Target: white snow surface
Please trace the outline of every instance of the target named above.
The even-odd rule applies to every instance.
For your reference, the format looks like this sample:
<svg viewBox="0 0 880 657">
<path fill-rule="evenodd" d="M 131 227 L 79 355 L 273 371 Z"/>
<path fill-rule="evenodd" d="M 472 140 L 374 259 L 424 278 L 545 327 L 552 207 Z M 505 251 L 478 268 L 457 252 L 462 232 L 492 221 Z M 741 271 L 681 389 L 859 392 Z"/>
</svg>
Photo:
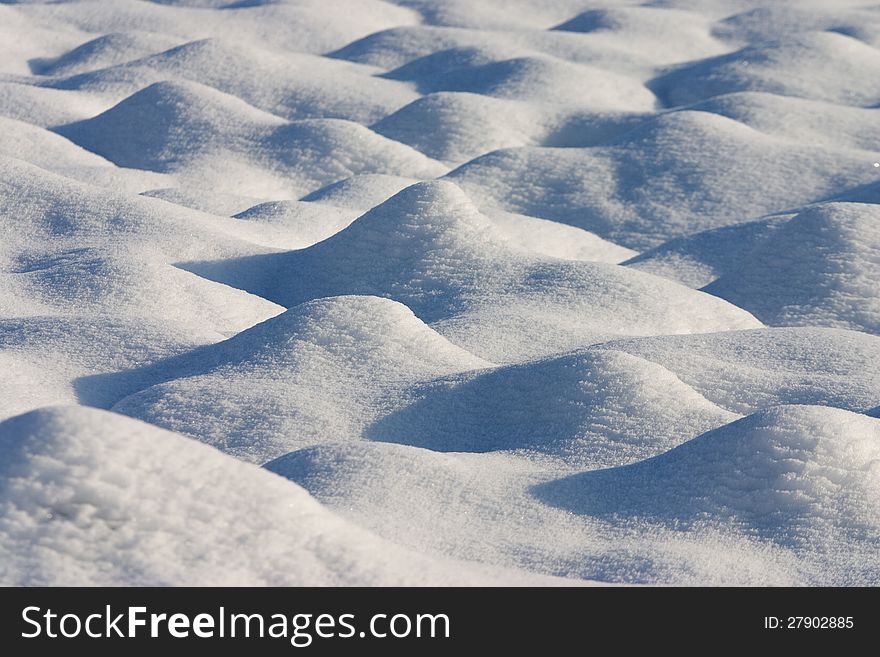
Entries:
<svg viewBox="0 0 880 657">
<path fill-rule="evenodd" d="M 880 12 L 862 0 L 302 0 L 64 0 L 0 5 L 0 585 L 545 585 L 603 583 L 706 585 L 880 585 Z"/>
<path fill-rule="evenodd" d="M 526 573 L 480 568 L 446 559 L 426 557 L 392 544 L 342 519 L 313 499 L 306 491 L 258 467 L 242 463 L 184 437 L 104 411 L 79 407 L 48 407 L 0 422 L 0 447 L 3 493 L 0 505 L 0 569 L 5 583 L 55 585 L 261 584 L 266 585 L 440 585 L 456 582 L 463 576 L 472 584 L 553 584 L 553 580 Z"/>
</svg>

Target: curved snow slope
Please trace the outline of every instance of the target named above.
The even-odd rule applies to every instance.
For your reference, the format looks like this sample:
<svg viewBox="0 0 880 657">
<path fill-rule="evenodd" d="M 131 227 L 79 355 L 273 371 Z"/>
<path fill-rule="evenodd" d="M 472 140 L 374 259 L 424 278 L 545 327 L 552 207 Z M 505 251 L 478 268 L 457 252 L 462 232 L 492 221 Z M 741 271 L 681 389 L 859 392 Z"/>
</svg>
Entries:
<svg viewBox="0 0 880 657">
<path fill-rule="evenodd" d="M 260 41 L 244 41 L 237 35 L 233 38 L 211 38 L 196 40 L 144 58 L 71 76 L 48 79 L 42 83 L 51 88 L 78 90 L 100 95 L 112 104 L 153 83 L 164 81 L 190 81 L 210 86 L 256 107 L 291 120 L 311 118 L 337 118 L 366 123 L 375 121 L 415 99 L 417 95 L 411 84 L 378 77 L 379 69 L 308 54 L 268 50 L 257 45 Z"/>
<path fill-rule="evenodd" d="M 758 6 L 727 16 L 715 24 L 713 34 L 727 41 L 743 43 L 775 40 L 782 34 L 822 31 L 833 32 L 853 37 L 871 45 L 880 45 L 880 20 L 875 9 L 858 1 L 848 0 L 829 5 L 821 2 L 799 3 L 771 3 L 766 6 Z"/>
<path fill-rule="evenodd" d="M 208 331 L 229 335 L 275 314 L 281 309 L 264 299 L 205 280 L 172 266 L 174 260 L 195 255 L 239 255 L 265 251 L 230 234 L 237 220 L 217 218 L 142 197 L 117 194 L 73 181 L 14 159 L 0 158 L 0 169 L 4 173 L 0 187 L 0 223 L 6 236 L 0 250 L 0 291 L 0 310 L 4 317 L 51 315 L 88 317 L 102 315 L 108 318 L 138 318 L 150 322 L 159 317 L 175 330 L 184 329 L 203 337 Z"/>
<path fill-rule="evenodd" d="M 255 241 L 259 239 L 261 244 L 281 249 L 301 249 L 326 239 L 349 225 L 359 215 L 358 211 L 325 204 L 311 203 L 299 201 L 271 201 L 254 205 L 233 216 L 238 219 L 259 225 L 262 229 L 259 238 L 250 238 Z"/>
<path fill-rule="evenodd" d="M 876 55 L 876 49 L 850 36 L 834 32 L 807 32 L 781 37 L 714 58 L 686 64 L 651 81 L 648 86 L 669 106 L 681 106 L 722 94 L 740 91 L 758 91 L 864 107 L 876 105 L 880 100 L 880 65 Z"/>
<path fill-rule="evenodd" d="M 416 315 L 458 345 L 492 361 L 520 360 L 570 349 L 616 335 L 698 332 L 760 326 L 753 317 L 713 297 L 614 265 L 553 259 L 521 250 L 476 209 L 456 185 L 441 181 L 415 184 L 369 212 L 332 237 L 305 250 L 211 263 L 188 263 L 186 267 L 197 274 L 232 285 L 289 307 L 312 299 L 347 294 L 373 295 L 391 298 L 410 307 Z"/>
<path fill-rule="evenodd" d="M 659 454 L 711 428 L 725 424 L 738 416 L 711 403 L 664 367 L 638 357 L 609 349 L 507 367 L 464 376 L 446 386 L 433 385 L 423 391 L 423 399 L 373 424 L 366 433 L 371 439 L 409 444 L 445 452 L 484 452 L 504 450 L 543 453 L 571 465 L 610 467 Z"/>
<path fill-rule="evenodd" d="M 696 12 L 666 7 L 634 6 L 630 7 L 611 7 L 584 11 L 554 28 L 556 30 L 580 33 L 610 49 L 636 49 L 640 52 L 651 56 L 658 65 L 701 58 L 728 51 L 728 47 L 711 34 L 712 19 Z"/>
<path fill-rule="evenodd" d="M 420 178 L 429 178 L 446 173 L 446 167 L 403 145 L 375 134 L 359 124 L 342 120 L 320 119 L 289 122 L 251 107 L 239 99 L 192 82 L 159 82 L 140 91 L 93 119 L 58 128 L 59 133 L 121 166 L 164 172 L 177 172 L 180 180 L 209 189 L 214 187 L 245 195 L 264 196 L 286 194 L 298 197 L 316 189 L 358 173 L 410 174 Z"/>
<path fill-rule="evenodd" d="M 0 118 L 0 157 L 18 159 L 64 177 L 107 189 L 119 193 L 136 193 L 155 185 L 168 183 L 170 179 L 162 174 L 134 169 L 115 167 L 112 162 L 75 144 L 52 132 L 25 122 L 27 117 L 18 117 L 22 119 Z"/>
<path fill-rule="evenodd" d="M 880 332 L 880 292 L 877 282 L 880 277 L 880 206 L 868 204 L 826 204 L 802 211 L 761 240 L 745 256 L 738 267 L 724 273 L 703 289 L 749 310 L 769 325 L 829 326 L 856 329 L 876 334 Z"/>
<path fill-rule="evenodd" d="M 617 263 L 630 258 L 635 252 L 598 237 L 592 233 L 574 227 L 521 214 L 489 209 L 485 214 L 492 222 L 495 231 L 516 247 L 542 255 L 565 259 Z M 360 174 L 330 185 L 302 198 L 306 201 L 359 210 L 362 214 L 418 181 L 413 179 L 379 174 Z"/>
<path fill-rule="evenodd" d="M 671 239 L 622 263 L 628 267 L 674 280 L 696 289 L 711 283 L 724 273 L 737 270 L 742 262 L 757 245 L 768 239 L 771 234 L 795 215 L 781 214 L 760 219 L 702 231 Z"/>
<path fill-rule="evenodd" d="M 549 119 L 534 103 L 499 99 L 475 93 L 442 91 L 423 96 L 373 125 L 372 129 L 381 134 L 411 146 L 431 157 L 444 161 L 462 163 L 489 151 L 536 144 L 543 131 L 543 123 Z M 501 112 L 505 117 L 504 122 L 497 120 Z"/>
<path fill-rule="evenodd" d="M 398 445 L 360 443 L 317 446 L 295 452 L 267 464 L 267 468 L 300 484 L 331 509 L 390 540 L 425 553 L 452 555 L 465 559 L 571 577 L 600 579 L 604 581 L 739 584 L 771 583 L 784 584 L 820 580 L 820 569 L 795 562 L 788 551 L 735 534 L 710 531 L 686 534 L 655 526 L 627 527 L 581 517 L 546 504 L 535 498 L 531 489 L 554 476 L 526 462 L 503 455 L 445 454 Z"/>
<path fill-rule="evenodd" d="M 836 191 L 863 184 L 877 178 L 871 153 L 803 144 L 762 133 L 722 116 L 708 112 L 680 111 L 661 115 L 606 145 L 580 149 L 540 148 L 505 149 L 474 159 L 448 175 L 480 205 L 503 208 L 575 225 L 634 249 L 653 247 L 666 240 L 702 230 L 737 223 L 754 216 L 780 211 L 829 197 Z"/>
<path fill-rule="evenodd" d="M 191 187 L 169 187 L 165 188 L 151 189 L 140 193 L 144 196 L 160 199 L 201 212 L 223 216 L 231 216 L 251 208 L 260 201 L 256 198 L 223 192 L 209 191 Z"/>
<path fill-rule="evenodd" d="M 241 239 L 242 231 L 235 232 L 242 223 L 232 219 L 212 216 L 150 198 L 106 190 L 52 173 L 18 159 L 0 156 L 0 224 L 5 229 L 2 249 L 23 254 L 44 247 L 48 250 L 105 245 L 118 245 L 127 250 L 151 255 L 158 260 L 169 261 L 198 257 L 227 257 L 263 251 Z"/>
<path fill-rule="evenodd" d="M 185 438 L 142 423 L 102 411 L 62 407 L 35 411 L 0 423 L 0 555 L 0 581 L 7 585 L 318 585 L 381 585 L 516 582 L 517 574 L 480 575 L 462 564 L 432 560 L 393 546 L 337 517 L 292 483 Z"/>
<path fill-rule="evenodd" d="M 79 147 L 62 137 L 21 120 L 3 117 L 0 120 L 0 151 L 4 156 L 21 159 L 44 169 L 60 173 L 73 172 L 78 168 L 99 167 L 112 167 L 111 162 L 85 149 Z"/>
<path fill-rule="evenodd" d="M 536 28 L 540 30 L 549 29 L 553 24 L 570 16 L 582 2 L 575 0 L 556 0 L 552 2 L 536 3 L 526 0 L 487 0 L 476 5 L 464 0 L 406 0 L 405 4 L 419 12 L 425 21 L 432 25 L 475 28 L 489 30 Z"/>
<path fill-rule="evenodd" d="M 106 0 L 88 0 L 56 7 L 47 7 L 37 4 L 21 9 L 18 13 L 29 18 L 41 19 L 76 28 L 84 33 L 105 33 L 129 29 L 134 25 L 141 31 L 170 35 L 184 39 L 195 39 L 211 36 L 236 39 L 246 42 L 262 43 L 281 50 L 291 49 L 308 52 L 324 52 L 341 46 L 360 37 L 388 27 L 416 23 L 418 16 L 414 12 L 382 0 L 300 0 L 295 3 L 256 2 L 224 3 L 221 11 L 206 11 L 202 8 L 147 2 L 130 3 L 123 0 L 110 0 L 110 10 Z M 328 12 L 332 12 L 332 19 L 328 19 Z"/>
<path fill-rule="evenodd" d="M 880 135 L 880 128 L 877 121 L 877 109 L 837 105 L 826 101 L 812 100 L 763 92 L 745 91 L 716 96 L 687 108 L 691 110 L 707 111 L 733 119 L 763 133 L 825 147 L 857 149 L 868 151 L 876 151 Z"/>
<path fill-rule="evenodd" d="M 78 402 L 98 406 L 114 402 L 122 395 L 139 390 L 150 383 L 132 377 L 129 384 L 108 380 L 106 376 L 116 372 L 140 368 L 220 339 L 220 335 L 206 327 L 190 327 L 151 318 L 126 318 L 117 316 L 83 317 L 56 317 L 46 315 L 22 318 L 5 318 L 0 321 L 0 362 L 4 375 L 0 381 L 0 420 L 45 405 Z"/>
<path fill-rule="evenodd" d="M 0 7 L 0 423 L 0 477 L 22 464 L 0 501 L 0 579 L 5 583 L 437 583 L 538 582 L 500 566 L 577 579 L 656 584 L 878 584 L 874 428 L 880 407 L 880 232 L 880 11 L 865 0 L 603 0 L 29 0 Z M 82 408 L 15 415 L 57 403 L 112 409 L 181 435 Z M 307 487 L 327 509 L 295 487 L 233 460 L 262 464 Z M 59 499 L 78 504 L 68 516 L 57 513 Z"/>
<path fill-rule="evenodd" d="M 162 316 L 166 322 L 194 327 L 211 326 L 221 333 L 234 333 L 278 312 L 280 308 L 265 300 L 235 289 L 209 281 L 167 264 L 141 260 L 134 253 L 110 254 L 98 249 L 83 248 L 49 254 L 31 253 L 17 260 L 11 274 L 16 280 L 21 294 L 25 294 L 42 306 L 64 315 L 133 316 L 147 318 Z M 0 310 L 5 315 L 17 315 L 15 306 L 9 307 L 2 299 Z"/>
<path fill-rule="evenodd" d="M 458 57 L 459 53 L 453 50 L 429 56 L 430 64 L 417 60 L 386 75 L 392 79 L 412 81 L 422 93 L 452 91 L 476 93 L 497 98 L 528 101 L 544 100 L 551 95 L 555 104 L 581 109 L 600 110 L 649 110 L 654 108 L 655 96 L 637 80 L 625 75 L 618 74 L 584 64 L 570 62 L 544 55 L 524 56 L 481 64 L 470 63 L 467 67 L 439 66 L 435 59 L 439 56 Z"/>
<path fill-rule="evenodd" d="M 629 466 L 577 475 L 539 487 L 538 494 L 552 504 L 593 516 L 621 515 L 687 525 L 721 521 L 731 523 L 781 544 L 817 549 L 824 545 L 848 544 L 857 550 L 875 549 L 880 522 L 880 470 L 880 420 L 838 409 L 809 406 L 783 406 L 762 411 L 706 434 L 660 456 Z M 880 576 L 876 565 L 865 565 L 865 573 L 854 573 L 854 579 L 866 575 L 876 582 Z"/>
<path fill-rule="evenodd" d="M 9 7 L 4 4 L 0 9 L 0 51 L 2 62 L 0 70 L 5 76 L 25 76 L 31 72 L 29 62 L 42 55 L 60 55 L 67 49 L 76 45 L 81 39 L 76 31 L 68 29 L 58 29 L 58 26 L 27 15 L 16 7 Z"/>
<path fill-rule="evenodd" d="M 880 359 L 880 338 L 859 332 L 834 329 L 806 328 L 778 328 L 680 336 L 661 336 L 608 342 L 595 348 L 627 352 L 663 366 L 711 401 L 734 412 L 748 413 L 779 404 L 819 404 L 859 411 L 872 407 L 880 398 L 880 372 L 870 365 Z"/>
<path fill-rule="evenodd" d="M 62 77 L 79 74 L 120 64 L 165 51 L 181 44 L 182 38 L 159 33 L 138 31 L 122 31 L 105 34 L 80 45 L 56 58 L 47 58 L 31 64 L 35 72 L 41 75 Z"/>
<path fill-rule="evenodd" d="M 23 121 L 45 128 L 91 117 L 107 108 L 108 103 L 97 94 L 32 85 L 26 80 L 18 78 L 0 79 L 0 115 Z"/>
<path fill-rule="evenodd" d="M 824 203 L 801 210 L 795 214 L 778 216 L 708 231 L 667 242 L 624 263 L 637 269 L 671 278 L 721 297 L 749 310 L 767 324 L 787 326 L 822 326 L 848 328 L 874 333 L 880 332 L 880 297 L 875 282 L 880 274 L 880 212 L 877 205 L 866 203 Z"/>
<path fill-rule="evenodd" d="M 308 302 L 243 332 L 226 341 L 141 372 L 140 380 L 171 379 L 125 399 L 114 405 L 114 410 L 196 437 L 244 460 L 262 463 L 297 448 L 330 440 L 358 439 L 366 422 L 404 402 L 407 388 L 416 382 L 492 365 L 451 344 L 422 323 L 403 304 L 374 297 L 339 297 Z"/>
</svg>

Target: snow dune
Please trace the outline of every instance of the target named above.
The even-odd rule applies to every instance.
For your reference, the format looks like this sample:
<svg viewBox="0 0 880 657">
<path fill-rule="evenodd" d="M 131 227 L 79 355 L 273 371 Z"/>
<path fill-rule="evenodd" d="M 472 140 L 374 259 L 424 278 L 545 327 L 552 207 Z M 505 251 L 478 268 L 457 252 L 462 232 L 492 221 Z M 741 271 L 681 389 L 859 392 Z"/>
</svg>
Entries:
<svg viewBox="0 0 880 657">
<path fill-rule="evenodd" d="M 368 419 L 393 407 L 411 384 L 450 374 L 492 365 L 455 346 L 418 320 L 407 307 L 386 299 L 360 296 L 316 300 L 294 308 L 229 340 L 137 373 L 137 379 L 172 379 L 119 401 L 113 410 L 180 432 L 187 433 L 240 458 L 260 464 L 299 447 L 324 441 L 355 439 Z"/>
<path fill-rule="evenodd" d="M 874 334 L 880 333 L 880 303 L 875 283 L 880 273 L 880 212 L 874 203 L 825 203 L 806 208 L 794 215 L 784 215 L 700 233 L 666 243 L 629 261 L 632 267 L 672 278 L 714 294 L 750 311 L 767 324 L 778 326 L 821 326 L 851 328 Z"/>
<path fill-rule="evenodd" d="M 426 389 L 422 400 L 372 425 L 366 435 L 376 440 L 406 443 L 446 452 L 483 452 L 511 450 L 521 453 L 537 452 L 555 457 L 568 464 L 610 467 L 660 453 L 691 437 L 732 420 L 736 415 L 711 403 L 664 367 L 629 354 L 608 349 L 506 367 L 464 376 L 444 385 Z"/>
<path fill-rule="evenodd" d="M 239 99 L 191 82 L 158 82 L 140 91 L 94 119 L 58 128 L 61 134 L 121 166 L 176 174 L 179 181 L 205 189 L 216 188 L 252 196 L 291 194 L 296 197 L 359 173 L 411 174 L 427 178 L 445 173 L 446 168 L 406 146 L 379 136 L 359 124 L 336 119 L 311 119 L 291 123 L 251 107 Z"/>
<path fill-rule="evenodd" d="M 211 263 L 186 263 L 188 270 L 290 307 L 320 297 L 357 294 L 387 297 L 409 306 L 417 316 L 455 343 L 488 360 L 509 361 L 551 354 L 616 335 L 692 332 L 756 327 L 760 325 L 753 317 L 712 297 L 622 267 L 594 262 L 573 262 L 530 253 L 512 241 L 475 207 L 456 185 L 446 181 L 418 183 L 366 213 L 334 236 L 307 249 Z"/>
<path fill-rule="evenodd" d="M 740 331 L 688 336 L 661 336 L 610 342 L 596 347 L 623 350 L 665 366 L 714 402 L 732 410 L 746 413 L 777 404 L 819 404 L 859 411 L 865 409 L 879 392 L 880 378 L 876 369 L 865 366 L 877 359 L 878 338 L 859 332 L 828 329 L 799 328 Z"/>
<path fill-rule="evenodd" d="M 40 0 L 0 6 L 0 584 L 337 585 L 654 583 L 688 585 L 877 585 L 880 441 L 880 228 L 880 11 L 860 0 L 669 0 L 641 3 L 630 0 L 162 0 Z"/>
<path fill-rule="evenodd" d="M 551 583 L 538 577 L 496 570 L 494 575 L 449 560 L 431 559 L 391 545 L 326 510 L 300 488 L 266 472 L 171 433 L 101 411 L 58 407 L 35 411 L 0 424 L 0 480 L 4 493 L 0 507 L 0 550 L 4 582 L 22 585 L 165 585 L 169 584 L 212 585 L 435 585 L 453 582 L 470 569 L 472 583 Z"/>
<path fill-rule="evenodd" d="M 699 582 L 751 584 L 821 581 L 823 574 L 800 552 L 800 563 L 791 558 L 792 551 L 747 537 L 713 529 L 688 534 L 669 530 L 657 523 L 641 523 L 631 526 L 580 516 L 542 502 L 533 491 L 564 473 L 546 472 L 525 461 L 503 455 L 445 454 L 404 446 L 373 443 L 364 445 L 324 445 L 301 450 L 267 464 L 267 468 L 303 486 L 323 503 L 382 536 L 423 553 L 450 555 L 477 562 L 605 581 L 648 583 L 666 580 L 682 584 Z"/>
<path fill-rule="evenodd" d="M 715 228 L 828 198 L 834 191 L 855 187 L 876 179 L 871 153 L 797 143 L 757 131 L 721 115 L 696 110 L 662 114 L 605 145 L 574 149 L 527 147 L 495 151 L 475 159 L 449 174 L 480 206 L 499 207 L 575 225 L 631 248 L 641 249 L 708 228 Z"/>
<path fill-rule="evenodd" d="M 770 537 L 774 542 L 804 544 L 814 549 L 820 546 L 847 542 L 855 550 L 871 550 L 876 541 L 880 511 L 877 500 L 878 480 L 877 462 L 880 421 L 839 409 L 808 406 L 781 406 L 760 412 L 706 434 L 660 456 L 629 466 L 579 475 L 542 486 L 539 495 L 556 505 L 593 515 L 619 514 L 688 523 L 731 520 L 751 532 Z"/>
</svg>

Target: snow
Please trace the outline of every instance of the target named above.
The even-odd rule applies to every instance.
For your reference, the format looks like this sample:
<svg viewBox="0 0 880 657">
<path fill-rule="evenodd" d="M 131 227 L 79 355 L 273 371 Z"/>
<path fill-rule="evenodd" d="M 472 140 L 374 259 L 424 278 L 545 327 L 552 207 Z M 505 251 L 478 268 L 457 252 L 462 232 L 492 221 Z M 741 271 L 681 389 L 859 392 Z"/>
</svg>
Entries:
<svg viewBox="0 0 880 657">
<path fill-rule="evenodd" d="M 546 0 L 108 0 L 0 4 L 0 584 L 49 585 L 445 585 L 621 583 L 767 585 L 878 585 L 880 446 L 880 166 L 880 12 L 859 0 Z"/>
<path fill-rule="evenodd" d="M 449 343 L 412 314 L 408 308 L 394 301 L 366 296 L 351 296 L 315 300 L 297 307 L 222 342 L 135 374 L 138 379 L 172 379 L 119 401 L 113 409 L 157 425 L 194 436 L 240 458 L 259 464 L 295 449 L 328 440 L 356 439 L 370 416 L 391 409 L 408 386 L 424 380 L 492 365 Z M 129 376 L 123 376 L 119 387 L 127 385 Z"/>
<path fill-rule="evenodd" d="M 645 249 L 673 238 L 820 201 L 838 191 L 875 181 L 877 175 L 870 163 L 878 158 L 871 153 L 837 147 L 831 148 L 767 135 L 720 115 L 702 111 L 685 110 L 658 115 L 608 143 L 590 148 L 528 147 L 498 150 L 470 161 L 449 174 L 480 206 L 497 207 L 575 225 L 630 248 Z"/>
<path fill-rule="evenodd" d="M 828 101 L 843 105 L 870 106 L 880 101 L 880 85 L 877 81 L 880 67 L 873 47 L 853 37 L 833 31 L 801 33 L 775 39 L 714 58 L 683 66 L 652 80 L 649 86 L 667 106 L 685 105 L 717 95 L 739 91 L 762 91 L 782 95 Z"/>
<path fill-rule="evenodd" d="M 251 257 L 232 261 L 186 263 L 188 270 L 289 307 L 320 297 L 357 294 L 388 297 L 409 306 L 417 315 L 455 343 L 486 359 L 506 362 L 558 352 L 611 336 L 704 331 L 761 326 L 751 315 L 710 296 L 615 265 L 556 259 L 522 249 L 477 209 L 455 184 L 443 180 L 414 184 L 368 212 L 335 235 L 307 249 Z"/>
<path fill-rule="evenodd" d="M 362 173 L 413 174 L 427 179 L 446 172 L 446 167 L 403 145 L 375 134 L 360 124 L 336 119 L 313 119 L 290 122 L 261 111 L 234 97 L 193 82 L 157 82 L 131 96 L 95 118 L 57 128 L 59 133 L 120 166 L 175 174 L 181 182 L 207 189 L 220 189 L 242 195 L 261 196 L 286 194 L 299 197 L 316 188 Z"/>
<path fill-rule="evenodd" d="M 445 452 L 485 452 L 506 450 L 542 453 L 582 467 L 611 467 L 661 453 L 682 441 L 734 419 L 738 416 L 713 404 L 663 366 L 621 351 L 607 349 L 516 365 L 462 376 L 428 389 L 415 404 L 381 419 L 370 427 L 367 435 L 374 440 L 406 443 Z"/>
<path fill-rule="evenodd" d="M 875 204 L 829 202 L 805 208 L 793 215 L 781 215 L 707 231 L 669 241 L 624 263 L 637 269 L 667 277 L 722 297 L 749 311 L 766 323 L 777 326 L 817 326 L 850 328 L 874 334 L 880 332 L 880 302 L 875 282 L 880 274 L 880 215 Z"/>
<path fill-rule="evenodd" d="M 839 560 L 844 563 L 875 551 L 880 511 L 877 495 L 880 484 L 880 472 L 877 467 L 880 432 L 879 420 L 839 409 L 809 406 L 783 406 L 767 409 L 699 437 L 660 456 L 626 467 L 583 474 L 544 485 L 537 494 L 551 503 L 591 516 L 618 515 L 685 524 L 711 522 L 731 523 L 783 545 L 792 545 L 807 552 L 839 549 L 844 545 L 854 553 Z M 847 582 L 876 570 L 876 562 L 866 561 L 848 578 L 843 572 L 838 574 Z"/>
<path fill-rule="evenodd" d="M 724 274 L 707 286 L 706 290 L 748 309 L 768 323 L 781 326 L 790 325 L 832 326 L 856 329 L 875 334 L 880 332 L 880 296 L 876 283 L 880 272 L 880 212 L 871 204 L 825 204 L 803 211 L 784 224 L 743 259 L 741 269 Z"/>
<path fill-rule="evenodd" d="M 666 367 L 713 402 L 733 411 L 745 413 L 780 404 L 818 404 L 858 411 L 868 408 L 880 392 L 880 372 L 870 366 L 880 355 L 880 338 L 860 332 L 835 329 L 809 328 L 774 328 L 698 335 L 649 337 L 632 340 L 619 340 L 596 346 L 631 353 Z"/>
<path fill-rule="evenodd" d="M 28 413 L 0 424 L 0 469 L 4 492 L 0 508 L 0 572 L 5 583 L 24 585 L 314 585 L 436 585 L 450 583 L 465 575 L 472 584 L 553 583 L 540 577 L 472 567 L 445 559 L 432 559 L 392 545 L 323 508 L 303 490 L 257 467 L 236 461 L 186 438 L 102 411 L 71 407 L 53 407 Z"/>
</svg>

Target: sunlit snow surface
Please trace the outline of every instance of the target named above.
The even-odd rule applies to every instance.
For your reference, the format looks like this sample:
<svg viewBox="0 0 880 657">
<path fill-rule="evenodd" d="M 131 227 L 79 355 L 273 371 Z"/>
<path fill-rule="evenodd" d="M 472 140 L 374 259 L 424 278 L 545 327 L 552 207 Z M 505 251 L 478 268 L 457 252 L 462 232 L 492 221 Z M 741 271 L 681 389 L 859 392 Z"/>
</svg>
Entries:
<svg viewBox="0 0 880 657">
<path fill-rule="evenodd" d="M 880 569 L 880 6 L 861 0 L 255 0 L 87 0 L 0 6 L 0 584 L 529 585 L 593 583 L 879 585 Z"/>
</svg>

